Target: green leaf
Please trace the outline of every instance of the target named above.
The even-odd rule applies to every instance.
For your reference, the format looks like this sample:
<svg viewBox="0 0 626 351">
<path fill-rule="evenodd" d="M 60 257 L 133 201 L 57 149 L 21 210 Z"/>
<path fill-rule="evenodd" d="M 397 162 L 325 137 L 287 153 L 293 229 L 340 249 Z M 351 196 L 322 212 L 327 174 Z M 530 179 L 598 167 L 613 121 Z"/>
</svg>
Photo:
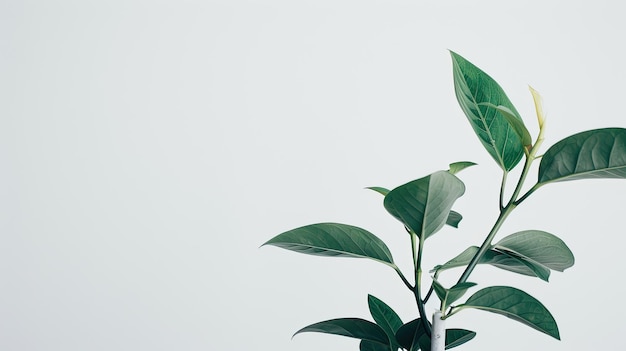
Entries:
<svg viewBox="0 0 626 351">
<path fill-rule="evenodd" d="M 572 252 L 562 240 L 554 235 L 543 231 L 535 230 L 528 230 L 512 234 L 504 238 L 494 245 L 494 249 L 508 253 L 514 256 L 561 272 L 574 265 L 575 260 Z"/>
<path fill-rule="evenodd" d="M 424 345 L 428 343 L 428 348 L 422 348 L 422 350 L 430 350 L 430 342 L 429 338 L 424 329 L 420 318 L 411 321 L 405 324 L 399 328 L 396 334 L 396 338 L 401 347 L 407 350 L 412 351 L 416 351 L 421 349 L 420 345 Z M 426 323 L 430 325 L 430 321 Z"/>
<path fill-rule="evenodd" d="M 389 190 L 385 188 L 381 187 L 367 187 L 366 189 L 372 190 L 377 192 L 385 196 L 389 193 Z"/>
<path fill-rule="evenodd" d="M 392 254 L 384 242 L 374 235 L 363 229 L 349 225 L 334 223 L 320 223 L 297 228 L 280 234 L 263 244 L 264 245 L 271 245 L 302 253 L 321 256 L 368 258 L 384 263 L 391 266 L 395 266 L 393 262 Z"/>
<path fill-rule="evenodd" d="M 620 128 L 608 128 L 586 131 L 570 136 L 558 142 L 548 149 L 541 159 L 539 170 L 538 184 L 542 185 L 551 182 L 564 181 L 591 178 L 626 178 L 626 129 Z"/>
<path fill-rule="evenodd" d="M 398 329 L 403 325 L 402 321 L 395 311 L 382 301 L 379 299 L 372 295 L 368 295 L 368 304 L 371 315 L 375 321 L 386 333 L 390 341 L 391 348 L 396 350 L 399 346 L 395 339 L 395 335 Z"/>
<path fill-rule="evenodd" d="M 477 67 L 456 53 L 451 52 L 452 57 L 455 91 L 458 102 L 468 119 L 471 125 L 484 147 L 503 170 L 509 171 L 515 167 L 521 159 L 524 153 L 522 142 L 509 122 L 494 108 L 483 104 L 488 103 L 498 106 L 502 106 L 508 109 L 519 119 L 519 114 L 502 89 L 495 80 Z"/>
<path fill-rule="evenodd" d="M 465 192 L 465 186 L 457 177 L 446 171 L 439 171 L 425 177 L 409 182 L 394 189 L 385 196 L 384 206 L 390 214 L 400 221 L 408 228 L 421 237 L 427 238 L 439 230 L 447 222 L 452 205 Z"/>
<path fill-rule="evenodd" d="M 503 315 L 526 325 L 555 338 L 560 340 L 560 337 L 557 324 L 550 312 L 535 298 L 520 290 L 515 288 L 503 286 L 495 286 L 482 289 L 471 296 L 464 305 L 456 306 L 454 309 L 458 310 L 466 308 L 473 308 L 487 311 Z"/>
<path fill-rule="evenodd" d="M 462 170 L 469 167 L 477 165 L 476 163 L 468 161 L 459 161 L 461 162 L 456 162 L 449 165 L 449 167 L 450 167 L 448 171 L 452 174 L 456 174 Z"/>
<path fill-rule="evenodd" d="M 383 330 L 376 324 L 366 320 L 358 318 L 339 318 L 315 323 L 301 329 L 294 334 L 295 335 L 305 332 L 315 332 L 339 335 L 349 337 L 380 343 L 386 345 L 389 343 L 387 336 Z"/>
<path fill-rule="evenodd" d="M 399 349 L 395 348 L 391 348 L 390 350 L 390 346 L 376 342 L 371 341 L 367 340 L 361 340 L 359 347 L 359 351 L 396 351 Z"/>
<path fill-rule="evenodd" d="M 450 349 L 461 345 L 471 340 L 476 336 L 476 332 L 463 329 L 446 329 L 446 344 L 445 349 Z"/>
<path fill-rule="evenodd" d="M 482 103 L 480 104 L 496 109 L 506 120 L 511 126 L 519 138 L 524 146 L 532 146 L 532 141 L 531 136 L 524 123 L 522 119 L 516 114 L 508 108 L 502 105 L 498 106 L 490 103 Z"/>
<path fill-rule="evenodd" d="M 534 263 L 531 260 L 525 261 L 519 257 L 516 257 L 508 253 L 491 249 L 485 252 L 478 264 L 489 264 L 495 267 L 520 274 L 539 277 L 541 279 L 547 281 L 551 271 L 542 265 Z M 476 245 L 467 249 L 457 256 L 444 264 L 436 266 L 431 272 L 440 272 L 448 269 L 467 266 L 479 249 Z"/>
<path fill-rule="evenodd" d="M 462 216 L 461 214 L 455 211 L 450 211 L 450 212 L 446 221 L 446 224 L 451 226 L 455 228 L 458 228 L 458 226 L 463 217 Z"/>
</svg>

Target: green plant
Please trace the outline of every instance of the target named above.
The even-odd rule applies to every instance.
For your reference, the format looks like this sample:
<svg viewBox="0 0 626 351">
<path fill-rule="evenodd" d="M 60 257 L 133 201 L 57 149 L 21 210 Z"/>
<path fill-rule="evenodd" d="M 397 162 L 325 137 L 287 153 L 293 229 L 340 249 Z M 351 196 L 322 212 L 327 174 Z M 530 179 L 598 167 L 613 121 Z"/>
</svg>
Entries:
<svg viewBox="0 0 626 351">
<path fill-rule="evenodd" d="M 511 212 L 542 186 L 555 182 L 591 178 L 626 178 L 626 129 L 610 128 L 587 131 L 570 136 L 551 146 L 541 157 L 538 153 L 544 138 L 544 118 L 540 95 L 531 88 L 540 130 L 534 142 L 521 117 L 498 83 L 481 70 L 455 52 L 452 57 L 456 98 L 482 144 L 502 170 L 499 201 L 499 215 L 480 246 L 469 247 L 454 258 L 433 268 L 431 286 L 426 291 L 422 283 L 422 257 L 426 240 L 446 225 L 457 227 L 463 216 L 452 210 L 455 201 L 464 194 L 465 185 L 455 174 L 475 163 L 469 162 L 452 163 L 447 171 L 439 171 L 389 190 L 379 187 L 368 188 L 384 195 L 384 208 L 401 223 L 410 238 L 414 271 L 410 281 L 394 262 L 391 252 L 382 240 L 364 229 L 340 223 L 320 223 L 297 228 L 278 235 L 264 244 L 313 255 L 368 258 L 391 267 L 411 293 L 417 305 L 418 317 L 407 323 L 402 322 L 397 313 L 384 302 L 373 296 L 368 296 L 369 308 L 375 323 L 360 318 L 343 318 L 324 321 L 304 327 L 295 333 L 318 332 L 341 335 L 361 339 L 360 351 L 431 350 L 432 325 L 424 308 L 433 291 L 440 301 L 440 308 L 432 322 L 438 323 L 465 309 L 472 308 L 504 315 L 555 338 L 560 339 L 558 327 L 552 315 L 538 300 L 519 289 L 506 286 L 490 286 L 478 290 L 463 302 L 456 304 L 475 284 L 468 280 L 477 264 L 488 264 L 515 273 L 537 277 L 547 282 L 552 270 L 563 271 L 574 264 L 574 256 L 564 242 L 553 234 L 537 230 L 525 230 L 506 236 L 494 244 L 494 238 Z M 445 349 L 455 347 L 472 339 L 476 333 L 466 329 L 447 329 L 445 333 Z M 446 288 L 437 279 L 442 272 L 454 267 L 465 267 L 456 284 Z M 505 198 L 508 174 L 523 160 L 519 178 L 509 197 Z M 536 184 L 524 187 L 533 162 L 540 160 Z"/>
</svg>

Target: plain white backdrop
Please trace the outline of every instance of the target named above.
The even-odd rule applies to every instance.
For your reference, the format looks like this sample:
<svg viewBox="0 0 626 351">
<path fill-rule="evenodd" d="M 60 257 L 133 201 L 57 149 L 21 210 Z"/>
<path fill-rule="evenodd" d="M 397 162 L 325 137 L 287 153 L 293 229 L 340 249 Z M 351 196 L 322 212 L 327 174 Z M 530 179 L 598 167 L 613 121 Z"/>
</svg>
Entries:
<svg viewBox="0 0 626 351">
<path fill-rule="evenodd" d="M 0 6 L 0 350 L 357 350 L 358 340 L 320 334 L 290 335 L 307 324 L 338 317 L 368 317 L 367 293 L 375 295 L 396 309 L 405 322 L 417 317 L 413 300 L 392 270 L 375 262 L 307 256 L 260 245 L 283 231 L 311 223 L 333 221 L 363 226 L 387 242 L 402 269 L 410 268 L 410 248 L 401 226 L 384 211 L 380 195 L 363 189 L 368 186 L 393 187 L 466 159 L 480 164 L 460 174 L 468 189 L 454 208 L 465 216 L 459 230 L 445 229 L 427 242 L 424 265 L 429 268 L 480 242 L 495 219 L 500 172 L 476 138 L 455 99 L 449 50 L 456 51 L 486 71 L 502 85 L 533 133 L 537 131 L 529 84 L 543 95 L 548 118 L 546 147 L 566 136 L 587 129 L 626 126 L 623 5 L 612 1 L 454 1 L 392 0 L 54 1 L 2 0 Z M 515 211 L 501 233 L 541 228 L 565 239 L 578 260 L 565 274 L 554 273 L 550 283 L 480 266 L 470 278 L 481 285 L 511 285 L 525 290 L 543 302 L 559 322 L 562 338 L 560 342 L 504 317 L 478 311 L 465 311 L 450 319 L 448 326 L 477 330 L 478 337 L 458 350 L 621 350 L 624 331 L 623 222 L 626 181 L 597 180 L 554 184 L 541 189 Z M 451 271 L 441 278 L 453 282 L 461 272 Z"/>
</svg>

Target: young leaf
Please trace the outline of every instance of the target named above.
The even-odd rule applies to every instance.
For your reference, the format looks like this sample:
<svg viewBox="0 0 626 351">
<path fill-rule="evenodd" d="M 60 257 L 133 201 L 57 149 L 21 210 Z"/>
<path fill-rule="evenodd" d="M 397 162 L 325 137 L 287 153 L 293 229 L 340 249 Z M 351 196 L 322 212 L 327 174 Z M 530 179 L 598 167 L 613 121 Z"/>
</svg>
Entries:
<svg viewBox="0 0 626 351">
<path fill-rule="evenodd" d="M 468 161 L 459 161 L 461 162 L 456 162 L 449 165 L 449 167 L 450 167 L 448 171 L 452 174 L 456 174 L 462 170 L 469 167 L 477 165 L 476 164 L 476 163 Z"/>
<path fill-rule="evenodd" d="M 392 255 L 390 251 L 383 241 L 371 233 L 363 229 L 348 225 L 336 223 L 320 223 L 297 228 L 280 234 L 263 244 L 275 246 L 294 251 L 307 254 L 323 256 L 333 256 L 363 258 L 369 258 L 389 265 L 394 266 Z"/>
<path fill-rule="evenodd" d="M 458 226 L 463 217 L 462 216 L 461 214 L 457 212 L 452 210 L 450 212 L 446 221 L 446 224 L 455 228 L 458 228 Z"/>
<path fill-rule="evenodd" d="M 522 142 L 522 145 L 527 146 L 531 146 L 532 140 L 529 132 L 523 122 L 521 118 L 512 111 L 506 107 L 501 105 L 497 106 L 493 104 L 489 103 L 482 103 L 479 105 L 484 105 L 496 109 L 506 120 L 511 126 L 515 132 Z"/>
<path fill-rule="evenodd" d="M 385 196 L 384 206 L 390 214 L 403 223 L 406 227 L 415 232 L 418 236 L 427 238 L 439 230 L 447 222 L 452 205 L 465 192 L 465 186 L 457 177 L 446 171 L 439 171 L 425 177 L 409 182 L 394 189 Z"/>
<path fill-rule="evenodd" d="M 572 252 L 562 240 L 554 235 L 546 232 L 535 230 L 528 230 L 526 231 L 518 232 L 510 235 L 504 238 L 494 245 L 494 249 L 506 252 L 521 258 L 544 266 L 550 269 L 556 270 L 561 272 L 573 265 L 575 260 Z"/>
<path fill-rule="evenodd" d="M 305 332 L 315 332 L 339 335 L 349 337 L 380 343 L 386 345 L 389 343 L 387 336 L 383 330 L 377 325 L 369 321 L 358 318 L 339 318 L 315 323 L 301 329 L 294 334 L 295 335 Z"/>
<path fill-rule="evenodd" d="M 570 136 L 554 144 L 542 157 L 539 168 L 538 184 L 542 185 L 552 182 L 591 178 L 626 178 L 626 129 L 620 128 L 608 128 L 586 131 Z"/>
<path fill-rule="evenodd" d="M 503 315 L 533 328 L 557 339 L 560 339 L 560 337 L 557 324 L 550 312 L 535 298 L 520 290 L 515 288 L 503 286 L 495 286 L 482 289 L 471 296 L 464 305 L 456 306 L 454 309 L 458 310 L 466 308 L 472 308 L 479 309 Z"/>
<path fill-rule="evenodd" d="M 390 346 L 376 342 L 375 342 L 368 340 L 361 340 L 360 344 L 359 345 L 359 350 L 362 351 L 396 351 L 399 349 L 397 348 L 390 348 Z"/>
<path fill-rule="evenodd" d="M 442 310 L 446 310 L 446 307 L 450 305 L 456 301 L 464 295 L 468 289 L 476 285 L 476 283 L 467 282 L 459 283 L 455 285 L 449 289 L 444 288 L 435 278 L 433 281 L 433 287 L 435 292 L 442 303 Z"/>
<path fill-rule="evenodd" d="M 483 105 L 481 103 L 490 103 L 496 106 L 502 106 L 508 109 L 519 119 L 519 114 L 502 89 L 495 80 L 477 67 L 456 53 L 451 52 L 453 64 L 453 71 L 455 91 L 458 102 L 484 147 L 503 170 L 509 171 L 515 167 L 521 159 L 524 153 L 523 145 L 510 123 L 499 115 L 500 114 L 495 108 Z"/>
<path fill-rule="evenodd" d="M 367 187 L 366 189 L 372 190 L 377 192 L 385 196 L 389 193 L 389 190 L 385 188 L 381 187 Z"/>
<path fill-rule="evenodd" d="M 403 325 L 402 321 L 395 311 L 382 301 L 374 296 L 368 294 L 368 305 L 371 314 L 376 323 L 385 331 L 390 341 L 390 346 L 396 350 L 399 346 L 395 339 L 395 335 L 398 329 Z"/>
</svg>

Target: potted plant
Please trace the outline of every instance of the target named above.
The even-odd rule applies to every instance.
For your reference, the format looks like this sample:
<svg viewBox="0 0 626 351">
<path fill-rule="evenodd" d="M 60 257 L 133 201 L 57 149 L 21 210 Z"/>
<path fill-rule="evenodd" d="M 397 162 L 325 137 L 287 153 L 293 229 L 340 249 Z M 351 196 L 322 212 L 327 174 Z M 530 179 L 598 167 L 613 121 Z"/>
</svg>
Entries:
<svg viewBox="0 0 626 351">
<path fill-rule="evenodd" d="M 399 228 L 408 234 L 414 271 L 408 276 L 395 264 L 391 252 L 382 240 L 365 229 L 341 223 L 321 223 L 304 226 L 279 234 L 264 244 L 313 255 L 333 257 L 338 256 L 370 259 L 388 266 L 395 271 L 416 302 L 418 314 L 412 321 L 404 322 L 390 306 L 376 297 L 368 295 L 368 303 L 373 321 L 357 318 L 338 318 L 315 323 L 302 328 L 295 333 L 316 332 L 335 334 L 360 339 L 360 351 L 430 350 L 440 351 L 464 344 L 476 336 L 474 331 L 463 329 L 445 329 L 445 321 L 465 309 L 478 309 L 506 316 L 559 340 L 558 327 L 554 317 L 540 301 L 518 288 L 507 286 L 489 286 L 480 288 L 469 279 L 478 264 L 487 264 L 515 273 L 535 277 L 547 281 L 551 271 L 563 271 L 574 264 L 574 255 L 559 237 L 544 231 L 529 228 L 495 239 L 502 225 L 510 214 L 537 190 L 551 183 L 589 178 L 626 178 L 626 128 L 608 128 L 585 131 L 565 138 L 551 146 L 541 155 L 545 129 L 541 97 L 534 89 L 530 89 L 534 101 L 539 129 L 538 135 L 533 139 L 520 115 L 498 83 L 483 71 L 456 53 L 451 51 L 456 98 L 481 143 L 502 170 L 498 203 L 499 214 L 482 243 L 465 249 L 455 257 L 442 258 L 442 263 L 427 271 L 422 267 L 422 257 L 427 239 L 446 225 L 457 227 L 463 216 L 452 209 L 455 201 L 465 193 L 465 185 L 456 174 L 475 163 L 459 162 L 450 164 L 449 169 L 435 172 L 390 190 L 380 187 L 367 188 L 384 195 L 384 209 L 401 223 Z M 454 286 L 445 286 L 437 280 L 446 269 L 464 267 Z M 425 303 L 435 296 L 440 300 L 438 310 L 426 311 Z M 514 168 L 520 173 L 517 182 L 510 185 L 508 176 Z M 537 177 L 528 177 L 534 162 L 539 162 Z M 430 286 L 425 286 L 423 276 L 425 272 L 431 273 Z"/>
</svg>

